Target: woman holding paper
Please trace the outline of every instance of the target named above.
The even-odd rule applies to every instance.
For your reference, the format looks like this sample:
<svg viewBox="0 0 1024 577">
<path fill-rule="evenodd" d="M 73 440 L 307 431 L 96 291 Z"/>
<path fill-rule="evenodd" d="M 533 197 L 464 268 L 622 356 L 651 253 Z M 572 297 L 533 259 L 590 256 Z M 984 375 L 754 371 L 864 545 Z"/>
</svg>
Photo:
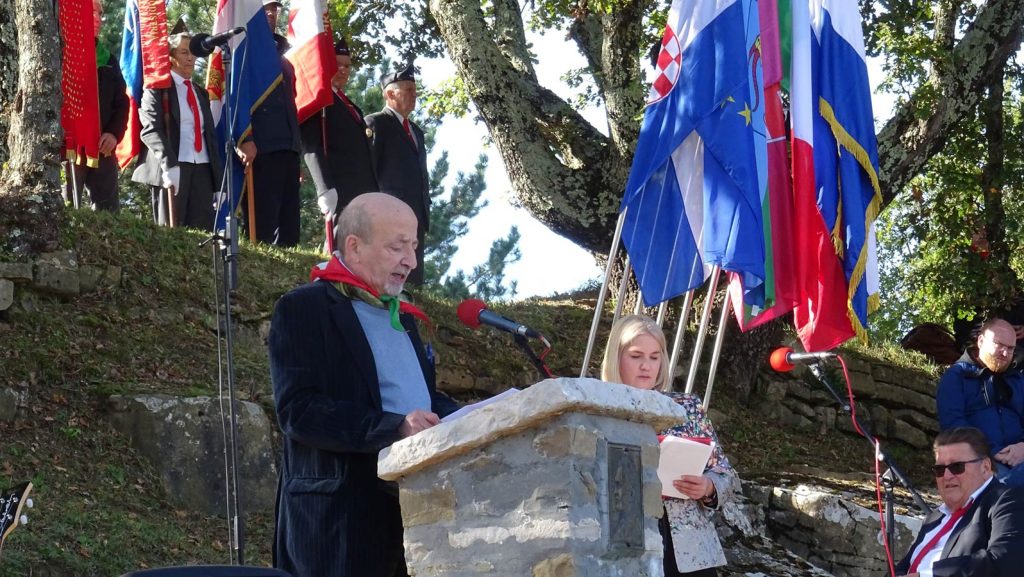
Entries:
<svg viewBox="0 0 1024 577">
<path fill-rule="evenodd" d="M 684 475 L 673 482 L 673 486 L 687 498 L 662 497 L 666 511 L 659 524 L 665 545 L 664 564 L 666 577 L 683 575 L 713 577 L 717 575 L 716 567 L 725 565 L 726 560 L 711 517 L 713 512 L 729 497 L 737 483 L 737 477 L 724 454 L 713 427 L 702 407 L 700 398 L 692 394 L 665 392 L 669 379 L 665 337 L 660 327 L 648 317 L 634 315 L 621 318 L 612 328 L 602 366 L 602 380 L 616 382 L 639 388 L 662 391 L 685 409 L 688 417 L 685 421 L 667 430 L 662 434 L 686 438 L 711 439 L 714 448 L 703 475 Z"/>
</svg>

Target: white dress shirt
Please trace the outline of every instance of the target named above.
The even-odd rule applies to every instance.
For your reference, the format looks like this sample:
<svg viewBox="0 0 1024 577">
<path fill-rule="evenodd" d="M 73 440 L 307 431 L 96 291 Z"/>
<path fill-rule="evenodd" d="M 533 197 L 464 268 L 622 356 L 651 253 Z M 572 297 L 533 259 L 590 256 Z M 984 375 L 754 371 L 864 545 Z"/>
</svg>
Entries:
<svg viewBox="0 0 1024 577">
<path fill-rule="evenodd" d="M 199 122 L 200 134 L 203 134 L 204 123 L 202 109 L 198 104 L 198 98 L 193 91 L 193 95 L 196 99 L 199 114 L 197 119 L 193 119 L 193 113 L 188 104 L 188 94 L 189 88 L 184 83 L 185 79 L 172 70 L 171 74 L 177 95 L 180 121 L 179 136 L 178 163 L 182 162 L 198 164 L 209 163 L 210 159 L 206 147 L 205 138 L 201 138 L 201 150 L 196 151 L 194 145 L 194 123 Z"/>
<path fill-rule="evenodd" d="M 955 525 L 942 536 L 932 549 L 927 552 L 918 567 L 917 571 L 921 577 L 933 577 L 933 564 L 941 559 L 943 549 L 955 529 Z M 915 560 L 920 551 L 942 528 L 954 512 L 949 510 L 944 503 L 938 509 L 944 514 L 939 523 L 921 539 L 920 544 L 915 548 L 910 557 L 911 561 Z M 990 477 L 987 481 L 970 496 L 970 502 L 976 501 L 978 497 L 992 481 L 994 477 Z M 963 516 L 956 523 L 963 522 Z"/>
</svg>

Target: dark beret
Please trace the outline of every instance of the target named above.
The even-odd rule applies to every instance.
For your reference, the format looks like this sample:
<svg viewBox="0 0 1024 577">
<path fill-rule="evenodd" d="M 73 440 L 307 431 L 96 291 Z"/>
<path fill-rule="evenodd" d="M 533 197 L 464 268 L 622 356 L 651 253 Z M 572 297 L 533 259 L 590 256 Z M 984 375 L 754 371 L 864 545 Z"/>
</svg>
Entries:
<svg viewBox="0 0 1024 577">
<path fill-rule="evenodd" d="M 350 52 L 349 48 L 344 38 L 339 38 L 334 47 L 334 51 L 336 55 L 349 56 Z"/>
<path fill-rule="evenodd" d="M 401 81 L 415 81 L 415 67 L 410 63 L 402 69 L 392 73 L 385 74 L 380 80 L 380 85 L 383 90 L 390 84 Z"/>
</svg>

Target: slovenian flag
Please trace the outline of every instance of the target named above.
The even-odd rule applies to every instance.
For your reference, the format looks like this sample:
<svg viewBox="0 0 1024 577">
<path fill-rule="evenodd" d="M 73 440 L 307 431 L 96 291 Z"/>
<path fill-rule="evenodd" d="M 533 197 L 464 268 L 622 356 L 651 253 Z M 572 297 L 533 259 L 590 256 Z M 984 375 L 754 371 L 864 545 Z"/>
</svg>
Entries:
<svg viewBox="0 0 1024 577">
<path fill-rule="evenodd" d="M 881 207 L 881 195 L 878 177 L 878 156 L 865 54 L 861 19 L 857 4 L 843 0 L 810 0 L 810 22 L 813 33 L 812 62 L 818 110 L 814 132 L 814 147 L 817 183 L 820 191 L 819 205 L 834 242 L 839 249 L 846 281 L 850 320 L 857 335 L 866 340 L 867 315 L 878 307 L 878 282 L 874 224 Z"/>
<path fill-rule="evenodd" d="M 126 84 L 130 106 L 127 128 L 114 153 L 121 170 L 127 167 L 133 159 L 137 157 L 142 147 L 140 136 L 141 127 L 138 110 L 144 88 L 166 88 L 171 85 L 166 8 L 164 0 L 127 0 L 119 66 Z"/>
<path fill-rule="evenodd" d="M 337 62 L 333 51 L 332 36 L 326 2 L 322 0 L 298 0 L 292 3 L 288 27 L 288 39 L 292 48 L 285 54 L 295 69 L 295 99 L 299 123 L 304 121 L 333 102 L 333 91 L 330 78 L 337 72 Z"/>
<path fill-rule="evenodd" d="M 224 52 L 220 47 L 211 55 L 207 78 L 207 86 L 215 121 L 223 139 L 227 137 L 227 127 L 231 127 L 233 142 L 240 142 L 251 133 L 251 114 L 282 80 L 282 70 L 275 41 L 264 13 L 261 0 L 219 0 L 213 30 L 214 35 L 239 27 L 244 27 L 247 33 L 231 38 L 228 44 L 231 56 L 231 86 L 225 86 Z M 243 167 L 237 156 L 232 155 L 224 162 L 232 172 L 232 189 L 230 200 L 217 215 L 216 230 L 224 230 L 226 216 L 233 207 L 237 207 L 241 194 L 244 177 Z M 225 97 L 230 105 L 231 119 L 221 118 Z"/>
<path fill-rule="evenodd" d="M 622 236 L 646 304 L 650 306 L 702 285 L 714 265 L 739 274 L 745 290 L 750 291 L 762 284 L 765 276 L 761 197 L 768 178 L 760 169 L 766 162 L 763 110 L 757 111 L 759 65 L 748 60 L 752 39 L 756 39 L 757 13 L 755 3 L 732 0 L 675 0 L 672 5 L 658 61 L 658 76 L 653 84 L 621 208 L 627 211 Z"/>
</svg>

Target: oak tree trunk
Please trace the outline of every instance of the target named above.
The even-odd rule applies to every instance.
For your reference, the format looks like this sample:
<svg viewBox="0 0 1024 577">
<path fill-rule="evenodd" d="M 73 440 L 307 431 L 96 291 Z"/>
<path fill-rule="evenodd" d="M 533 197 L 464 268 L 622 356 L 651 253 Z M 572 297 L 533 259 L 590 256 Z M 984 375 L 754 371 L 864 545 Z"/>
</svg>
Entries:
<svg viewBox="0 0 1024 577">
<path fill-rule="evenodd" d="M 56 3 L 49 0 L 13 0 L 16 36 L 3 34 L 4 39 L 0 45 L 0 63 L 17 59 L 17 87 L 10 105 L 10 127 L 7 137 L 9 159 L 0 178 L 0 234 L 5 250 L 17 256 L 29 255 L 56 248 L 63 216 L 63 203 L 59 188 L 59 157 L 63 134 L 60 124 L 61 86 L 60 46 L 57 23 Z M 17 45 L 12 46 L 11 41 L 15 36 Z"/>
</svg>

